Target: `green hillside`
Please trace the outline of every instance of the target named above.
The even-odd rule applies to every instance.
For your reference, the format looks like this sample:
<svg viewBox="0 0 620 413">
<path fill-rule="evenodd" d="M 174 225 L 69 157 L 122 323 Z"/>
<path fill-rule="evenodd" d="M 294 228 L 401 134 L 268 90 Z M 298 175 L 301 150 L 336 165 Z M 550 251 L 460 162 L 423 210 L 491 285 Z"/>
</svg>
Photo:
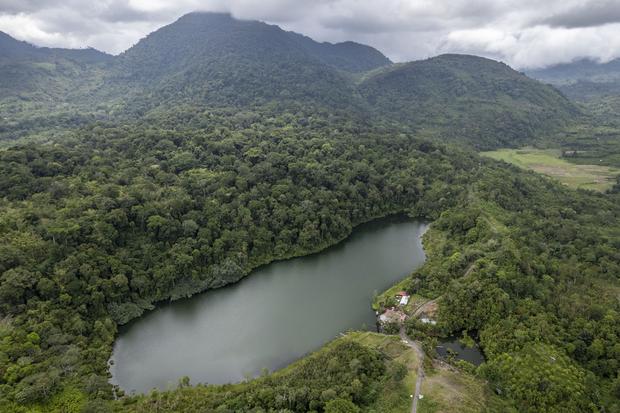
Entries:
<svg viewBox="0 0 620 413">
<path fill-rule="evenodd" d="M 423 61 L 394 65 L 378 51 L 370 47 L 350 42 L 336 44 L 318 43 L 307 37 L 260 22 L 236 20 L 227 14 L 209 13 L 191 13 L 154 32 L 118 57 L 102 57 L 92 50 L 80 51 L 81 60 L 54 57 L 61 53 L 45 54 L 46 59 L 16 63 L 12 60 L 2 67 L 0 110 L 13 121 L 0 132 L 0 138 L 13 139 L 42 130 L 47 126 L 70 127 L 94 120 L 131 121 L 150 113 L 174 115 L 176 111 L 200 113 L 200 109 L 211 109 L 276 107 L 280 110 L 343 115 L 365 124 L 371 117 L 377 126 L 394 131 L 414 132 L 422 136 L 484 148 L 518 146 L 562 127 L 579 115 L 579 111 L 554 89 L 534 81 L 495 61 L 463 55 L 447 55 Z M 24 49 L 24 55 L 40 50 L 22 42 L 13 41 L 8 49 Z M 44 118 L 46 113 L 55 114 L 49 119 Z"/>
<path fill-rule="evenodd" d="M 476 148 L 514 147 L 565 126 L 580 115 L 575 106 L 553 88 L 541 84 L 513 70 L 505 64 L 474 56 L 458 55 L 443 55 L 431 59 L 399 65 L 373 74 L 360 85 L 360 92 L 368 101 L 379 119 L 385 119 L 393 124 L 399 123 L 424 136 L 438 137 L 443 141 L 457 141 L 473 144 Z"/>
<path fill-rule="evenodd" d="M 314 105 L 340 109 L 353 108 L 361 103 L 355 96 L 353 81 L 341 70 L 350 67 L 374 68 L 391 63 L 373 48 L 319 44 L 312 40 L 261 22 L 237 20 L 226 14 L 192 13 L 181 18 L 176 22 L 151 34 L 120 56 L 118 62 L 120 69 L 113 81 L 127 84 L 134 97 L 126 103 L 130 112 L 140 108 L 148 110 L 157 106 L 165 109 L 181 104 L 188 104 L 214 107 L 267 105 L 274 103 Z M 347 49 L 350 53 L 339 53 L 340 49 Z"/>
</svg>

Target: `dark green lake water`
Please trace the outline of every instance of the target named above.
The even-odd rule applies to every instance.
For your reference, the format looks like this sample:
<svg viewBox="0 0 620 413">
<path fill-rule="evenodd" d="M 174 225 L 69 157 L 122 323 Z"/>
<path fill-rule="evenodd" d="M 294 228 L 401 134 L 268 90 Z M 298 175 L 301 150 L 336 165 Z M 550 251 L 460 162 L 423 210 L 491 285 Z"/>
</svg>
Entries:
<svg viewBox="0 0 620 413">
<path fill-rule="evenodd" d="M 112 382 L 127 391 L 145 392 L 153 388 L 165 389 L 176 385 L 180 377 L 189 376 L 193 385 L 199 382 L 217 384 L 241 381 L 247 375 L 257 375 L 264 367 L 271 371 L 282 367 L 316 349 L 348 329 L 375 329 L 375 316 L 370 306 L 373 293 L 382 291 L 403 278 L 423 263 L 425 258 L 420 238 L 428 225 L 422 223 L 394 218 L 389 218 L 362 225 L 347 240 L 318 254 L 274 263 L 258 269 L 239 283 L 162 306 L 120 329 L 113 353 Z"/>
<path fill-rule="evenodd" d="M 440 342 L 436 349 L 439 356 L 445 359 L 450 357 L 450 350 L 457 360 L 465 360 L 477 366 L 481 364 L 485 361 L 484 357 L 478 346 L 468 347 L 461 343 L 458 337 L 452 336 L 440 341 Z"/>
</svg>

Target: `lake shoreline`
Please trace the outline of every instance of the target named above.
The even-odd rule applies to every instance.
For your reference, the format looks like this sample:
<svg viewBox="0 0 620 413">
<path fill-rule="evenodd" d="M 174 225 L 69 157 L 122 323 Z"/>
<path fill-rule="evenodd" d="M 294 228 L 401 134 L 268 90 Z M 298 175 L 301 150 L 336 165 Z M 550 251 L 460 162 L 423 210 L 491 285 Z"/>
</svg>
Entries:
<svg viewBox="0 0 620 413">
<path fill-rule="evenodd" d="M 352 236 L 356 230 L 365 225 L 381 220 L 401 218 L 405 220 L 418 220 L 424 222 L 428 221 L 426 217 L 410 216 L 408 209 L 399 209 L 385 214 L 381 214 L 369 219 L 353 225 L 347 234 L 333 242 L 323 243 L 316 248 L 305 252 L 294 252 L 281 257 L 276 257 L 270 260 L 266 260 L 250 266 L 240 277 L 235 280 L 216 287 L 209 287 L 198 289 L 188 295 L 174 298 L 170 297 L 153 301 L 146 299 L 143 301 L 148 302 L 148 307 L 143 309 L 141 314 L 122 323 L 117 323 L 117 328 L 120 329 L 130 325 L 133 321 L 138 320 L 148 313 L 168 304 L 173 303 L 179 300 L 187 299 L 206 292 L 228 287 L 233 286 L 242 281 L 255 272 L 266 266 L 280 262 L 285 262 L 293 259 L 312 256 L 323 252 L 344 242 Z"/>
<path fill-rule="evenodd" d="M 359 225 L 342 241 L 317 253 L 275 262 L 254 270 L 253 274 L 223 288 L 212 289 L 188 299 L 171 301 L 121 327 L 114 345 L 110 368 L 114 384 L 126 390 L 147 391 L 151 386 L 134 385 L 130 378 L 158 369 L 163 377 L 191 376 L 194 381 L 224 384 L 244 380 L 239 374 L 241 367 L 236 370 L 237 377 L 230 372 L 237 362 L 254 375 L 259 365 L 273 370 L 282 368 L 311 351 L 315 350 L 341 333 L 353 329 L 375 327 L 375 316 L 371 306 L 373 292 L 386 288 L 406 277 L 426 260 L 421 238 L 428 228 L 428 224 L 401 213 L 384 216 Z M 195 360 L 200 360 L 208 371 L 195 374 L 177 374 L 174 370 L 192 369 L 195 364 L 185 359 L 176 364 L 166 359 L 183 356 L 196 350 Z M 235 354 L 241 354 L 239 361 L 231 359 L 229 368 L 219 362 L 229 356 L 230 347 L 236 347 Z M 282 354 L 270 349 L 275 346 L 282 346 Z M 254 347 L 243 347 L 251 341 Z M 168 351 L 160 354 L 165 345 Z"/>
</svg>

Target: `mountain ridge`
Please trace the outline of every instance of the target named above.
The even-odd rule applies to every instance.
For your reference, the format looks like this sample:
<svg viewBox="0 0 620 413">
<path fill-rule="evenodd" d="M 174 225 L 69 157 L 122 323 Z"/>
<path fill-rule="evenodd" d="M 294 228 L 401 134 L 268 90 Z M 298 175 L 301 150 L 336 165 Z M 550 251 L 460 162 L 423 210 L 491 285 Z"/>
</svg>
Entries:
<svg viewBox="0 0 620 413">
<path fill-rule="evenodd" d="M 0 31 L 0 62 L 5 59 L 34 60 L 50 58 L 60 58 L 69 59 L 78 63 L 98 63 L 108 61 L 114 56 L 91 47 L 83 48 L 62 48 L 44 47 L 38 46 L 28 42 L 19 40 L 4 32 Z"/>
<path fill-rule="evenodd" d="M 260 21 L 240 20 L 227 13 L 194 12 L 187 14 L 149 34 L 123 53 L 87 63 L 83 57 L 79 67 L 65 64 L 74 60 L 61 58 L 61 65 L 48 53 L 49 64 L 30 64 L 19 70 L 12 68 L 12 80 L 4 83 L 5 96 L 15 96 L 0 112 L 23 113 L 23 101 L 45 101 L 52 105 L 58 102 L 82 112 L 96 106 L 109 116 L 136 119 L 153 112 L 171 112 L 183 107 L 248 109 L 267 106 L 280 111 L 296 108 L 310 114 L 325 111 L 341 114 L 357 122 L 372 118 L 387 129 L 414 131 L 440 140 L 459 141 L 486 149 L 502 145 L 516 146 L 562 125 L 579 112 L 554 89 L 526 77 L 500 62 L 469 55 L 448 54 L 425 60 L 394 64 L 378 50 L 355 42 L 319 43 L 308 37 Z M 14 41 L 12 47 L 34 50 L 34 46 Z"/>
</svg>

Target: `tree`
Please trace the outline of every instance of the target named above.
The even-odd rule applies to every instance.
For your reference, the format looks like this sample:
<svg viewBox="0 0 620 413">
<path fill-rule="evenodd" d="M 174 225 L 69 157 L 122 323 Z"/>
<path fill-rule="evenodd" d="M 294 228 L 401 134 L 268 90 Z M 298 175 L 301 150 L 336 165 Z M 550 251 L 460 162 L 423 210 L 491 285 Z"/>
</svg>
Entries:
<svg viewBox="0 0 620 413">
<path fill-rule="evenodd" d="M 325 408 L 325 413 L 359 413 L 360 409 L 355 404 L 348 400 L 344 399 L 335 399 L 326 403 Z"/>
</svg>

